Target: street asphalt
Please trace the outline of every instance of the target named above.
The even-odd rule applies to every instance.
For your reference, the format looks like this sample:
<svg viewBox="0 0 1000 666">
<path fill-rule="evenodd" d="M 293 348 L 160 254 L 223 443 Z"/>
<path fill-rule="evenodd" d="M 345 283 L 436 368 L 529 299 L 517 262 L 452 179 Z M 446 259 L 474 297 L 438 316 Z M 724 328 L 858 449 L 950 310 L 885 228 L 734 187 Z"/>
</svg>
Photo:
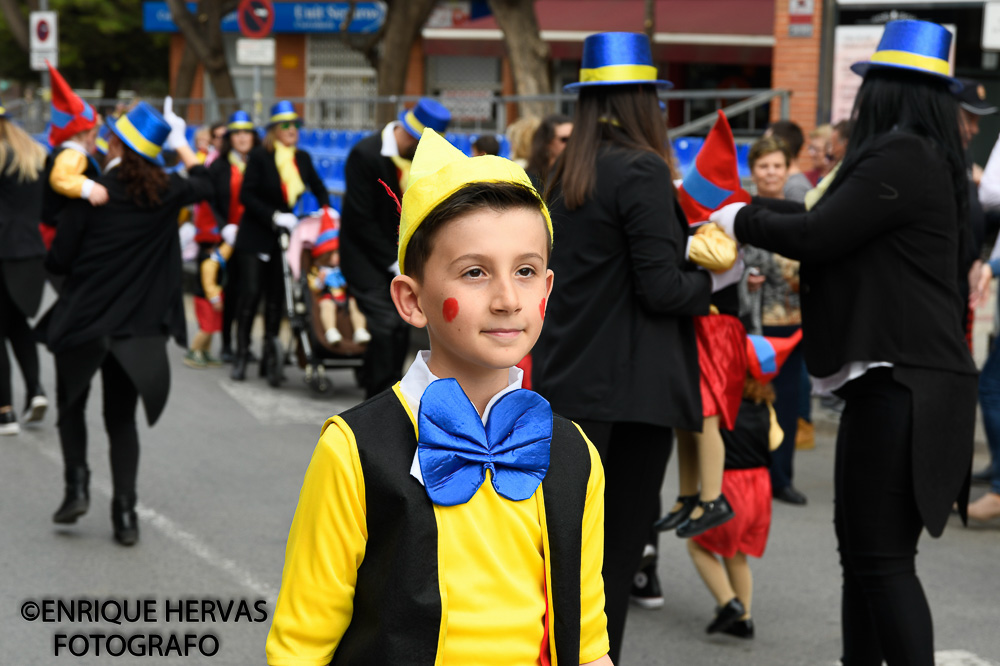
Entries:
<svg viewBox="0 0 1000 666">
<path fill-rule="evenodd" d="M 170 345 L 172 388 L 167 409 L 154 429 L 147 428 L 139 408 L 141 451 L 138 485 L 141 540 L 133 549 L 113 542 L 109 516 L 110 482 L 98 380 L 88 406 L 92 482 L 90 511 L 73 526 L 55 526 L 50 519 L 62 496 L 61 459 L 53 407 L 40 427 L 23 429 L 19 436 L 0 438 L 0 581 L 0 665 L 141 663 L 264 664 L 264 645 L 281 577 L 285 541 L 303 476 L 325 418 L 358 403 L 362 397 L 349 370 L 332 371 L 334 389 L 323 397 L 311 394 L 297 368 L 288 369 L 289 381 L 276 391 L 256 376 L 256 365 L 245 383 L 229 381 L 228 367 L 197 370 L 182 365 L 183 349 Z M 692 567 L 683 543 L 672 534 L 661 536 L 658 570 L 665 596 L 665 607 L 653 611 L 632 607 L 621 664 L 805 666 L 838 664 L 840 576 L 832 524 L 833 414 L 818 410 L 816 448 L 796 454 L 795 485 L 810 498 L 804 508 L 775 503 L 770 542 L 764 558 L 751 561 L 755 584 L 752 610 L 758 634 L 753 641 L 705 635 L 715 604 Z M 996 606 L 1000 593 L 1000 522 L 966 528 L 955 517 L 941 539 L 922 538 L 917 565 L 935 616 L 935 638 L 939 665 L 1000 665 L 1000 625 Z M 54 403 L 54 371 L 51 357 L 42 351 L 43 383 Z M 676 495 L 676 465 L 671 461 L 663 494 L 665 505 Z M 103 604 L 103 613 L 71 617 L 66 612 L 88 610 L 83 602 Z M 17 408 L 22 405 L 23 387 L 15 369 L 14 388 Z M 981 433 L 977 442 L 977 468 L 987 460 Z M 169 652 L 166 657 L 130 656 L 131 651 Z M 118 607 L 125 615 L 115 624 Z"/>
</svg>

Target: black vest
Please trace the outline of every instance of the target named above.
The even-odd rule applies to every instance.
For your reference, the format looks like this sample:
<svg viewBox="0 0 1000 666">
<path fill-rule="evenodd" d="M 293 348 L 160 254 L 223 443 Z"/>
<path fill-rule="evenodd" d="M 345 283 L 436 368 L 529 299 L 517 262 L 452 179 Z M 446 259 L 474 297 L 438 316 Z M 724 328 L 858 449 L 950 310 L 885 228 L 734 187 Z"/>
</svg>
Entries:
<svg viewBox="0 0 1000 666">
<path fill-rule="evenodd" d="M 62 151 L 74 149 L 62 147 L 56 147 L 46 158 L 44 179 L 45 185 L 42 207 L 42 222 L 51 227 L 57 226 L 59 213 L 71 199 L 58 193 L 50 185 L 50 179 L 55 160 Z M 87 178 L 94 181 L 98 180 L 100 176 L 99 170 L 94 160 L 88 156 L 86 169 L 83 174 Z"/>
<path fill-rule="evenodd" d="M 371 665 L 401 664 L 434 666 L 442 622 L 437 551 L 437 527 L 433 507 L 424 488 L 409 472 L 417 444 L 413 423 L 394 392 L 390 389 L 340 415 L 355 435 L 364 478 L 368 535 L 366 554 L 358 573 L 352 619 L 330 664 Z M 579 665 L 581 601 L 580 578 L 583 516 L 591 464 L 587 443 L 573 423 L 554 414 L 550 466 L 543 483 L 549 550 L 545 557 L 552 584 L 551 622 L 558 664 Z"/>
</svg>

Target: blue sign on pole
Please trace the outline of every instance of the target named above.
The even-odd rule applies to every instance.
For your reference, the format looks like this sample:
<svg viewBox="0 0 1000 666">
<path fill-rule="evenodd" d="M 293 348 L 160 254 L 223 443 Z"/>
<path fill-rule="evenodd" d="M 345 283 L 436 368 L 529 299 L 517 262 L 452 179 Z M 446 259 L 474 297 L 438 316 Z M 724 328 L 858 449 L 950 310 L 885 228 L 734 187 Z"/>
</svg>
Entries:
<svg viewBox="0 0 1000 666">
<path fill-rule="evenodd" d="M 350 9 L 350 2 L 279 2 L 274 4 L 274 20 L 273 33 L 317 33 L 340 32 Z M 383 2 L 358 2 L 356 6 L 353 18 L 346 32 L 368 34 L 376 32 L 385 21 L 386 9 Z M 143 29 L 147 32 L 179 32 L 166 2 L 162 1 L 143 2 Z M 239 33 L 239 27 L 235 10 L 223 17 L 222 28 L 223 33 Z M 197 5 L 189 2 L 188 9 L 195 13 Z"/>
</svg>

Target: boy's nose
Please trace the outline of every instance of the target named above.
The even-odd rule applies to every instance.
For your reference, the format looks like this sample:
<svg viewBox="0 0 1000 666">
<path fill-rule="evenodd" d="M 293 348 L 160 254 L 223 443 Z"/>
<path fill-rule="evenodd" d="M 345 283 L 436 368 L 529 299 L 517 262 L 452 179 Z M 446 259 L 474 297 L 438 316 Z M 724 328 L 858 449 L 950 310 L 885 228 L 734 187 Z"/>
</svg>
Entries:
<svg viewBox="0 0 1000 666">
<path fill-rule="evenodd" d="M 508 277 L 496 279 L 494 283 L 494 291 L 491 305 L 491 309 L 496 312 L 511 313 L 517 312 L 520 309 L 519 300 L 516 288 L 512 279 Z"/>
</svg>

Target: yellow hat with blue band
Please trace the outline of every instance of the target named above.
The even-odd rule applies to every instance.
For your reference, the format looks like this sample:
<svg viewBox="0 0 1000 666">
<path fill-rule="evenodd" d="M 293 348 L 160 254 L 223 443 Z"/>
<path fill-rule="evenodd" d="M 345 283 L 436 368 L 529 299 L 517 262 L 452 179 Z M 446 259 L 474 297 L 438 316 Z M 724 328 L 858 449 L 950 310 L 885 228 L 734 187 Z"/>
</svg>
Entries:
<svg viewBox="0 0 1000 666">
<path fill-rule="evenodd" d="M 140 102 L 128 114 L 121 117 L 113 124 L 109 125 L 110 130 L 128 147 L 149 161 L 158 164 L 162 147 L 171 131 L 170 126 L 159 112 L 146 102 Z"/>
<path fill-rule="evenodd" d="M 468 185 L 481 182 L 514 183 L 523 185 L 535 191 L 530 179 L 522 168 L 512 161 L 492 155 L 469 157 L 452 145 L 432 129 L 426 128 L 423 133 L 416 150 L 409 176 L 409 183 L 402 200 L 399 233 L 398 257 L 400 272 L 405 272 L 404 260 L 408 243 L 417 229 L 430 212 L 460 189 Z M 539 207 L 545 220 L 551 242 L 553 232 L 551 220 L 543 199 L 539 196 Z"/>
<path fill-rule="evenodd" d="M 931 75 L 947 81 L 951 90 L 956 93 L 962 89 L 962 83 L 951 76 L 949 56 L 953 35 L 944 27 L 932 22 L 914 20 L 898 20 L 887 23 L 877 49 L 869 61 L 863 61 L 851 65 L 851 70 L 855 73 L 863 76 L 872 68 L 902 69 Z"/>
<path fill-rule="evenodd" d="M 584 41 L 580 75 L 580 81 L 564 86 L 564 91 L 569 92 L 592 86 L 627 85 L 651 85 L 661 88 L 673 88 L 671 81 L 659 79 L 657 69 L 653 62 L 649 39 L 645 34 L 625 32 L 606 32 L 588 36 Z"/>
<path fill-rule="evenodd" d="M 301 120 L 292 103 L 286 100 L 281 100 L 272 106 L 270 118 L 268 122 L 268 128 L 281 123 L 289 122 L 293 122 L 297 124 L 301 124 Z"/>
<path fill-rule="evenodd" d="M 228 133 L 238 131 L 254 131 L 254 126 L 252 120 L 247 112 L 240 110 L 238 110 L 231 114 L 226 127 Z"/>
</svg>

